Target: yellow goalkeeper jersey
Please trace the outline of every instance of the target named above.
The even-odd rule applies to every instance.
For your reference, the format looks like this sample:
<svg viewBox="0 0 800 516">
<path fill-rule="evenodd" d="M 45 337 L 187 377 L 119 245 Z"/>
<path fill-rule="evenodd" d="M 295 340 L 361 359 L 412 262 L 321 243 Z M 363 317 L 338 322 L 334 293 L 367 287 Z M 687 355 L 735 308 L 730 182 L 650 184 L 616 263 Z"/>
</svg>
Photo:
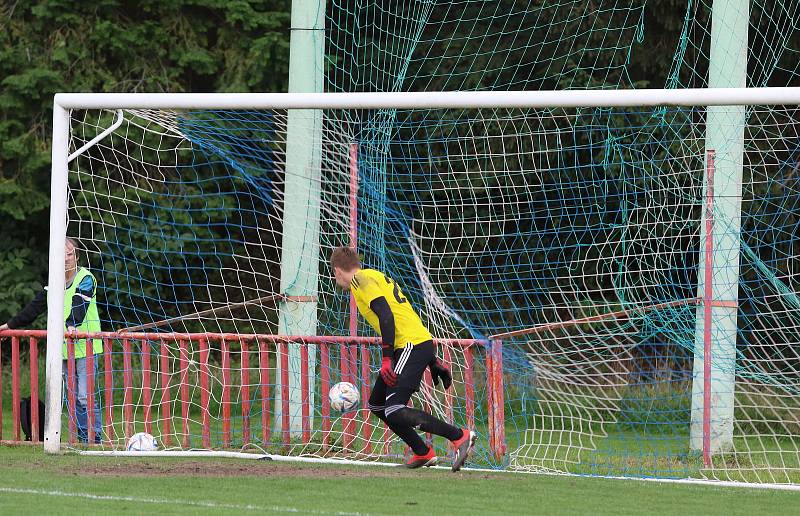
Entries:
<svg viewBox="0 0 800 516">
<path fill-rule="evenodd" d="M 388 304 L 394 317 L 395 327 L 395 334 L 394 349 L 406 347 L 407 342 L 416 345 L 432 339 L 430 332 L 425 327 L 398 285 L 390 278 L 377 270 L 369 269 L 361 269 L 355 275 L 351 282 L 350 289 L 356 301 L 359 311 L 380 336 L 380 329 L 378 317 L 370 307 L 370 303 L 377 298 L 384 297 Z"/>
</svg>

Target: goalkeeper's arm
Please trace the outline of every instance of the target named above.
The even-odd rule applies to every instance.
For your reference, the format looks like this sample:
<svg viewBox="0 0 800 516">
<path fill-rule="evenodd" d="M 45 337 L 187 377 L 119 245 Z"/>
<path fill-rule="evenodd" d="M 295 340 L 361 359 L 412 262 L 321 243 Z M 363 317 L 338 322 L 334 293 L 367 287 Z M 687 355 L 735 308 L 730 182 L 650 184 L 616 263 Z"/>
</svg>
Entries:
<svg viewBox="0 0 800 516">
<path fill-rule="evenodd" d="M 385 298 L 381 296 L 375 299 L 370 303 L 370 307 L 378 317 L 381 336 L 382 357 L 380 374 L 387 386 L 395 386 L 397 378 L 394 369 L 394 357 L 395 323 L 393 314 Z"/>
<path fill-rule="evenodd" d="M 381 347 L 382 349 L 382 356 L 392 358 L 394 353 L 395 325 L 394 316 L 388 303 L 384 297 L 379 297 L 370 302 L 370 307 L 378 317 L 382 341 Z"/>
</svg>

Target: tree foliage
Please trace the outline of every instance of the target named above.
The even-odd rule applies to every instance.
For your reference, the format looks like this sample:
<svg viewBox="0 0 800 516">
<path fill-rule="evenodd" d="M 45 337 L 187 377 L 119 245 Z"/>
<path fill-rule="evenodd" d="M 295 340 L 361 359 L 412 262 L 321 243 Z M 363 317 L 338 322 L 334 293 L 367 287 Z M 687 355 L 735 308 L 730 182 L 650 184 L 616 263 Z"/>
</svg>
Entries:
<svg viewBox="0 0 800 516">
<path fill-rule="evenodd" d="M 42 284 L 46 269 L 48 244 L 51 111 L 53 94 L 59 91 L 142 92 L 211 92 L 283 91 L 287 89 L 291 0 L 99 0 L 91 3 L 74 0 L 42 0 L 38 2 L 9 2 L 0 7 L 0 231 L 5 242 L 0 248 L 0 284 L 4 288 L 6 302 L 0 307 L 0 321 L 15 313 Z M 652 87 L 663 85 L 670 69 L 685 13 L 685 0 L 649 0 L 643 22 L 643 39 L 636 44 L 627 67 L 630 78 L 620 82 Z M 519 82 L 514 78 L 484 74 L 479 77 L 465 77 L 462 84 L 441 84 L 437 87 L 482 87 Z M 495 44 L 474 37 L 460 53 L 466 55 Z M 333 44 L 328 46 L 331 67 L 349 67 L 354 63 L 338 63 Z M 488 3 L 472 2 L 462 8 L 495 11 Z M 332 2 L 327 4 L 329 21 L 338 15 Z M 593 10 L 600 8 L 591 2 L 586 9 Z M 489 59 L 492 53 L 483 53 L 481 59 Z M 522 87 L 538 87 L 535 81 Z"/>
<path fill-rule="evenodd" d="M 0 321 L 14 314 L 40 287 L 46 270 L 49 212 L 50 142 L 53 94 L 60 91 L 87 92 L 211 92 L 286 91 L 288 76 L 290 0 L 99 0 L 93 3 L 76 0 L 44 0 L 37 2 L 9 2 L 0 7 L 0 233 L 4 242 L 0 249 L 0 281 L 6 298 L 0 309 Z"/>
</svg>

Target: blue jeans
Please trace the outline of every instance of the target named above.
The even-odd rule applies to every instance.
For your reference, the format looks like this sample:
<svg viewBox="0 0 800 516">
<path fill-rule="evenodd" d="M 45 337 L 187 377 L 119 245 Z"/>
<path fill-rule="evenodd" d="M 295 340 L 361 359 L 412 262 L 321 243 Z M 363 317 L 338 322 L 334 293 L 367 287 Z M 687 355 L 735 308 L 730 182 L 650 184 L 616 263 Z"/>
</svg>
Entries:
<svg viewBox="0 0 800 516">
<path fill-rule="evenodd" d="M 75 418 L 79 440 L 84 443 L 88 442 L 87 389 L 87 371 L 85 358 L 75 359 L 75 383 L 76 395 L 75 414 L 69 414 L 69 417 Z M 102 434 L 102 422 L 100 416 L 98 385 L 96 381 L 98 362 L 97 356 L 95 355 L 93 376 L 95 380 L 94 397 L 93 401 L 94 421 L 95 443 L 100 443 Z M 65 385 L 64 392 L 66 405 L 69 406 L 67 397 L 68 379 L 68 365 L 67 360 L 63 360 L 63 377 Z"/>
</svg>

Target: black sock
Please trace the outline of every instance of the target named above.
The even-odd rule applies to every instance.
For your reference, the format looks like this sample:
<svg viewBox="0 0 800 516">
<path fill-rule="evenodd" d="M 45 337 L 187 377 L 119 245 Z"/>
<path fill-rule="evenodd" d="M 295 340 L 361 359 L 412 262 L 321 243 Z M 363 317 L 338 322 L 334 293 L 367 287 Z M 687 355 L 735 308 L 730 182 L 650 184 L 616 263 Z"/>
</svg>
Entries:
<svg viewBox="0 0 800 516">
<path fill-rule="evenodd" d="M 463 436 L 463 431 L 459 428 L 449 424 L 427 413 L 417 409 L 407 407 L 404 411 L 417 423 L 413 426 L 419 427 L 422 431 L 427 432 L 444 437 L 451 441 L 455 441 Z"/>
<path fill-rule="evenodd" d="M 428 447 L 419 436 L 414 429 L 418 428 L 425 432 L 427 432 L 444 437 L 452 441 L 459 439 L 463 436 L 463 431 L 459 428 L 451 425 L 423 411 L 407 407 L 392 412 L 387 418 L 390 428 L 408 444 L 419 455 L 427 453 Z M 421 454 L 418 450 L 424 450 Z"/>
<path fill-rule="evenodd" d="M 397 435 L 413 450 L 416 455 L 424 455 L 429 452 L 430 448 L 414 429 L 413 427 L 402 425 L 395 425 L 389 422 L 389 428 Z"/>
<path fill-rule="evenodd" d="M 371 411 L 382 421 L 399 437 L 418 455 L 424 455 L 428 453 L 429 447 L 417 433 L 412 426 L 408 425 L 402 418 L 387 418 L 383 409 L 379 411 Z"/>
</svg>

